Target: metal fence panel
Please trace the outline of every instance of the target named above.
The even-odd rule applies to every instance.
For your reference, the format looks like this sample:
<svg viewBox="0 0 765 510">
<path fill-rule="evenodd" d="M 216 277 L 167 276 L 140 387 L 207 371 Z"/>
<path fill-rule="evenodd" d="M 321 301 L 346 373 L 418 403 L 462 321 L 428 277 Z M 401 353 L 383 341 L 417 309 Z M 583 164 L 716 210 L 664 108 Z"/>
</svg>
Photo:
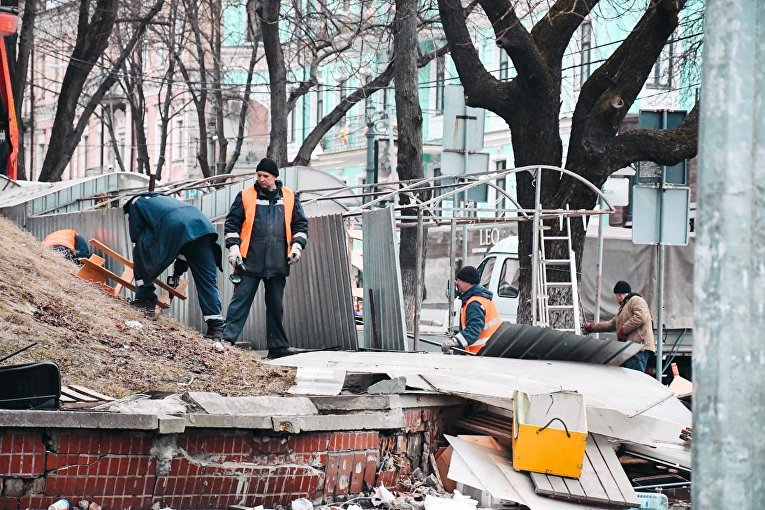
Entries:
<svg viewBox="0 0 765 510">
<path fill-rule="evenodd" d="M 284 305 L 284 326 L 292 347 L 301 348 L 317 348 L 338 347 L 345 350 L 357 350 L 357 343 L 351 289 L 350 268 L 345 231 L 341 215 L 309 217 L 309 243 L 299 263 L 292 267 L 285 290 Z M 266 349 L 265 308 L 265 289 L 261 285 L 255 298 L 251 312 L 239 341 L 249 341 L 255 349 Z M 175 301 L 170 312 L 181 322 L 201 330 L 204 326 L 195 289 L 192 282 L 187 302 Z M 234 286 L 228 279 L 231 269 L 230 265 L 224 263 L 224 272 L 217 275 L 224 315 L 231 301 Z M 217 227 L 220 241 L 224 238 L 223 225 L 218 223 Z"/>
<path fill-rule="evenodd" d="M 363 276 L 364 294 L 364 347 L 389 350 L 408 350 L 405 319 L 403 313 L 404 306 L 401 273 L 397 258 L 397 246 L 393 208 L 388 208 L 362 212 L 363 240 L 363 248 L 364 272 Z"/>
<path fill-rule="evenodd" d="M 641 350 L 642 345 L 634 342 L 625 342 L 579 335 L 569 332 L 523 324 L 513 324 L 504 322 L 489 340 L 486 347 L 481 351 L 481 356 L 523 359 L 574 361 L 618 366 Z"/>
</svg>

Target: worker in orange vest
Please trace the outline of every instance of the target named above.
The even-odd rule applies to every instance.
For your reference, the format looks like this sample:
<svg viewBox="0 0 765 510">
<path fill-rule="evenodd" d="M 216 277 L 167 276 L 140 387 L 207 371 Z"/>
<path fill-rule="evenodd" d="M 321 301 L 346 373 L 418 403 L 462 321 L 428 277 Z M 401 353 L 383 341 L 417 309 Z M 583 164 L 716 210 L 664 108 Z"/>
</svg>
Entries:
<svg viewBox="0 0 765 510">
<path fill-rule="evenodd" d="M 459 348 L 477 355 L 492 335 L 499 327 L 502 321 L 492 300 L 493 294 L 479 284 L 480 280 L 480 274 L 474 266 L 465 266 L 457 271 L 455 284 L 458 296 L 462 301 L 460 317 L 460 331 L 452 337 L 448 338 L 442 342 L 442 350 L 445 354 L 449 354 L 453 348 Z"/>
<path fill-rule="evenodd" d="M 227 216 L 224 229 L 226 246 L 229 251 L 228 261 L 242 280 L 235 284 L 233 296 L 228 309 L 223 339 L 235 345 L 243 329 L 259 285 L 262 280 L 265 287 L 266 319 L 266 337 L 269 360 L 292 354 L 283 324 L 283 295 L 290 266 L 298 262 L 306 245 L 308 233 L 308 221 L 294 192 L 278 180 L 279 170 L 276 162 L 269 158 L 263 158 L 256 168 L 257 176 L 255 184 L 239 193 L 235 199 Z"/>
<path fill-rule="evenodd" d="M 43 241 L 43 246 L 59 253 L 68 259 L 75 262 L 80 258 L 88 258 L 90 254 L 87 242 L 83 236 L 79 234 L 74 230 L 70 229 L 62 229 L 50 233 Z"/>
</svg>

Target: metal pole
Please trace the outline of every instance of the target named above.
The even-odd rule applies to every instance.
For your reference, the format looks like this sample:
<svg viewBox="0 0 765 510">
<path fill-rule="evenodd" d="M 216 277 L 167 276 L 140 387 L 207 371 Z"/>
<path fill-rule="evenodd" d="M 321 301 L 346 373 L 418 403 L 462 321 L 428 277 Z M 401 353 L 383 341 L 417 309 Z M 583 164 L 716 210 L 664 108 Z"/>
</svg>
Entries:
<svg viewBox="0 0 765 510">
<path fill-rule="evenodd" d="M 537 321 L 537 307 L 538 281 L 539 277 L 537 264 L 538 260 L 539 226 L 539 218 L 541 206 L 541 180 L 542 168 L 537 168 L 534 179 L 535 185 L 535 202 L 532 237 L 531 260 L 532 270 L 531 297 L 532 325 L 536 325 Z"/>
<path fill-rule="evenodd" d="M 462 230 L 462 267 L 468 265 L 467 261 L 468 257 L 468 227 L 467 223 L 463 223 Z M 470 217 L 470 214 L 467 210 L 468 204 L 467 200 L 463 200 L 463 217 Z M 462 196 L 467 197 L 467 192 Z"/>
<path fill-rule="evenodd" d="M 656 355 L 656 378 L 661 384 L 663 372 L 663 343 L 664 309 L 664 282 L 665 260 L 665 247 L 663 237 L 664 211 L 663 203 L 666 180 L 666 167 L 660 165 L 660 182 L 658 206 L 659 226 L 658 265 L 658 311 L 657 316 Z M 667 125 L 667 113 L 666 110 L 662 112 L 661 121 L 661 129 L 666 129 Z"/>
<path fill-rule="evenodd" d="M 423 210 L 419 207 L 417 217 L 416 261 L 415 296 L 413 351 L 417 351 L 420 338 L 420 322 L 422 294 L 422 261 L 424 249 L 423 222 Z"/>
<path fill-rule="evenodd" d="M 368 111 L 367 128 L 366 136 L 367 140 L 366 169 L 366 183 L 371 184 L 375 181 L 375 177 L 374 166 L 375 166 L 374 149 L 375 131 L 374 122 L 372 122 L 372 113 Z M 363 203 L 367 203 L 369 199 L 366 195 L 363 199 Z"/>
<path fill-rule="evenodd" d="M 705 7 L 703 80 L 699 148 L 698 200 L 694 282 L 693 425 L 693 494 L 694 510 L 730 509 L 751 510 L 762 508 L 765 497 L 765 444 L 761 427 L 765 420 L 765 344 L 762 333 L 765 329 L 765 236 L 765 25 L 765 4 L 754 0 L 709 0 Z"/>
<path fill-rule="evenodd" d="M 604 241 L 605 219 L 605 215 L 600 215 L 598 218 L 598 237 L 597 260 L 596 294 L 595 301 L 594 322 L 600 322 L 601 309 L 602 289 L 603 261 Z M 603 206 L 602 199 L 598 198 L 598 207 L 600 210 Z M 599 338 L 599 333 L 595 333 L 595 338 Z"/>
<path fill-rule="evenodd" d="M 453 211 L 452 213 L 450 233 L 449 258 L 450 262 L 448 280 L 449 310 L 447 323 L 449 332 L 453 326 L 454 304 L 455 293 L 454 282 L 454 276 L 456 252 L 456 219 Z"/>
</svg>

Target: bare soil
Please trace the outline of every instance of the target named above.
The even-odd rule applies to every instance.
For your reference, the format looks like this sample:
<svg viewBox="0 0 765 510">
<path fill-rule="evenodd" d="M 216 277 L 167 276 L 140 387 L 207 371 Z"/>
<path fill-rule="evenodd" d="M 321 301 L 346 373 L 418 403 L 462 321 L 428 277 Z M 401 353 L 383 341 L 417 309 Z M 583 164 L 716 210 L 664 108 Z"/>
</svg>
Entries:
<svg viewBox="0 0 765 510">
<path fill-rule="evenodd" d="M 56 361 L 61 370 L 63 384 L 79 384 L 115 397 L 138 392 L 158 392 L 211 391 L 231 396 L 274 394 L 283 394 L 294 381 L 294 370 L 264 364 L 255 353 L 228 348 L 224 353 L 216 352 L 211 341 L 203 338 L 200 333 L 164 316 L 149 320 L 122 299 L 110 297 L 98 287 L 75 277 L 78 267 L 57 254 L 43 248 L 40 242 L 5 219 L 0 219 L 0 358 L 34 341 L 38 345 L 4 362 L 2 366 L 46 360 Z M 143 328 L 131 329 L 125 321 L 138 321 Z"/>
</svg>

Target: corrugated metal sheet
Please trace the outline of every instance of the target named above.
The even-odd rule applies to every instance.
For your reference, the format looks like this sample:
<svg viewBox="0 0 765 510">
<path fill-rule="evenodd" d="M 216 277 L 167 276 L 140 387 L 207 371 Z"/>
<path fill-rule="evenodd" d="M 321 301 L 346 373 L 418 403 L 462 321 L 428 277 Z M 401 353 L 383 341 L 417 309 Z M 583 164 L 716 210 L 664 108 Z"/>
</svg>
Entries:
<svg viewBox="0 0 765 510">
<path fill-rule="evenodd" d="M 51 213 L 62 213 L 78 211 L 95 205 L 99 200 L 98 196 L 116 191 L 134 188 L 146 188 L 149 178 L 140 174 L 122 172 L 90 177 L 83 179 L 50 183 L 42 183 L 16 188 L 0 193 L 0 214 L 10 219 L 20 226 L 25 226 L 27 217 Z"/>
<path fill-rule="evenodd" d="M 345 350 L 356 350 L 357 342 L 351 294 L 351 284 L 346 235 L 342 217 L 338 215 L 309 218 L 309 243 L 299 263 L 292 267 L 285 290 L 284 305 L 284 325 L 292 347 L 315 349 L 336 346 Z M 240 340 L 252 342 L 254 349 L 266 349 L 266 342 L 264 289 L 262 285 L 255 298 L 250 316 L 246 324 Z M 187 302 L 175 301 L 172 307 L 172 313 L 179 321 L 201 330 L 204 326 L 195 290 L 192 283 Z M 226 263 L 223 274 L 219 273 L 218 280 L 224 314 L 231 300 L 234 285 L 227 279 L 232 269 Z M 223 239 L 223 225 L 218 224 L 219 239 Z"/>
<path fill-rule="evenodd" d="M 102 210 L 28 217 L 26 227 L 35 237 L 41 240 L 48 234 L 58 229 L 74 229 L 87 239 L 95 238 L 112 248 L 132 259 L 132 244 L 129 237 L 127 218 L 123 213 L 121 207 Z M 124 269 L 122 264 L 107 257 L 103 257 L 107 260 L 106 267 L 110 270 L 119 274 Z"/>
<path fill-rule="evenodd" d="M 574 361 L 617 366 L 639 352 L 642 346 L 634 342 L 624 342 L 579 335 L 550 328 L 544 328 L 522 324 L 513 324 L 505 322 L 489 340 L 486 347 L 481 351 L 481 356 L 522 359 Z"/>
<path fill-rule="evenodd" d="M 398 262 L 398 256 L 393 207 L 383 209 L 364 211 L 362 215 L 364 272 L 363 276 L 364 292 L 364 347 L 389 350 L 408 350 L 405 320 L 403 314 L 403 292 L 400 268 Z"/>
</svg>

